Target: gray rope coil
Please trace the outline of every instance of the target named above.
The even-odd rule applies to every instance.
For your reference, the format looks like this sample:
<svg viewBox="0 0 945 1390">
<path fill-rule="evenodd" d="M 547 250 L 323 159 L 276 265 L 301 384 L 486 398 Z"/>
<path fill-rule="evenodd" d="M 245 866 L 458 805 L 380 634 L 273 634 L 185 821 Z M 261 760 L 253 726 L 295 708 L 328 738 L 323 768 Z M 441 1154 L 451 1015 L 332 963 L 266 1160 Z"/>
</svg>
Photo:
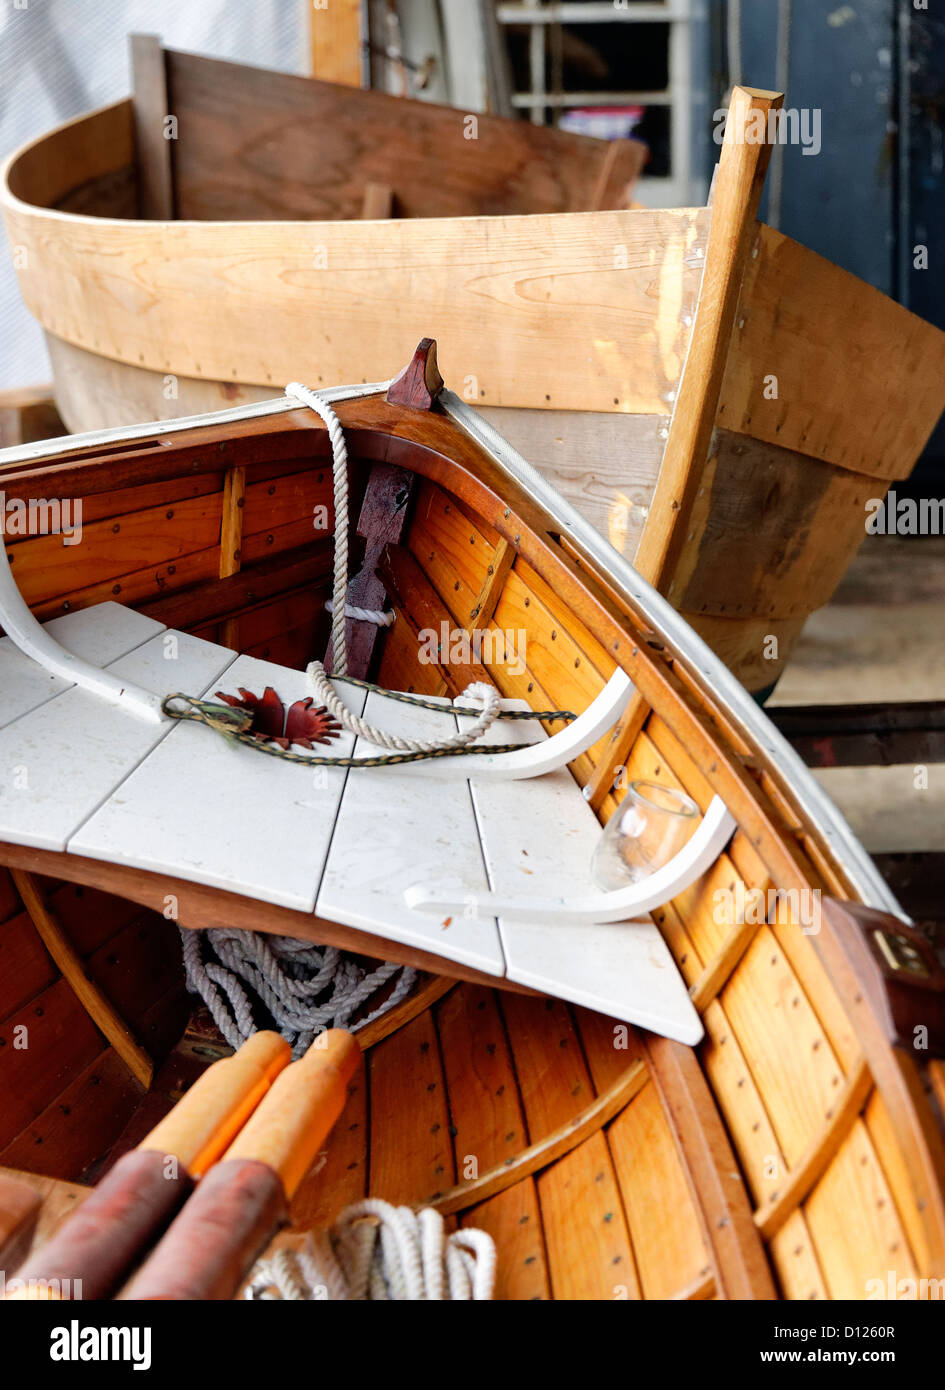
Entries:
<svg viewBox="0 0 945 1390">
<path fill-rule="evenodd" d="M 293 1057 L 302 1056 L 319 1032 L 332 1027 L 345 1027 L 355 1032 L 396 1006 L 410 993 L 417 979 L 417 970 L 387 962 L 369 970 L 336 948 L 287 937 L 223 928 L 198 931 L 180 928 L 187 988 L 204 1000 L 217 1027 L 230 1046 L 236 1048 L 269 1020 L 256 1018 L 261 1006 L 293 1048 Z M 373 1010 L 353 1023 L 352 1018 L 382 989 L 395 981 L 390 994 Z"/>
</svg>

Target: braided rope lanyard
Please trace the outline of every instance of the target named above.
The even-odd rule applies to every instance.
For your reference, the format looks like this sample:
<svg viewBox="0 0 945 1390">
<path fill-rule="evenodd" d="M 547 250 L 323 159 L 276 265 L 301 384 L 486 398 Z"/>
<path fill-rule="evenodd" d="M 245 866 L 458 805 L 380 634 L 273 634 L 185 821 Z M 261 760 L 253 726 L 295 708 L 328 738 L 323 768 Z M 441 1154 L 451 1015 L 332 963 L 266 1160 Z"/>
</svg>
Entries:
<svg viewBox="0 0 945 1390">
<path fill-rule="evenodd" d="M 496 754 L 517 751 L 519 744 L 474 745 L 498 719 L 574 720 L 577 716 L 569 711 L 502 711 L 499 691 L 483 682 L 473 682 L 462 694 L 481 701 L 482 709 L 470 727 L 442 740 L 405 739 L 372 725 L 344 705 L 331 682 L 340 680 L 399 701 L 442 713 L 447 706 L 412 695 L 385 691 L 381 686 L 347 676 L 346 616 L 390 624 L 390 615 L 347 605 L 349 498 L 346 443 L 341 425 L 332 407 L 313 390 L 295 382 L 286 386 L 286 395 L 311 408 L 325 423 L 332 449 L 335 532 L 333 595 L 327 606 L 332 618 L 331 639 L 334 671 L 330 680 L 322 661 L 311 661 L 306 672 L 320 704 L 350 733 L 389 751 L 373 757 L 310 755 L 262 741 L 249 731 L 252 712 L 198 699 L 179 692 L 164 697 L 161 708 L 168 717 L 201 722 L 228 738 L 280 759 L 316 767 L 373 767 L 394 765 L 463 753 L 470 754 Z"/>
</svg>

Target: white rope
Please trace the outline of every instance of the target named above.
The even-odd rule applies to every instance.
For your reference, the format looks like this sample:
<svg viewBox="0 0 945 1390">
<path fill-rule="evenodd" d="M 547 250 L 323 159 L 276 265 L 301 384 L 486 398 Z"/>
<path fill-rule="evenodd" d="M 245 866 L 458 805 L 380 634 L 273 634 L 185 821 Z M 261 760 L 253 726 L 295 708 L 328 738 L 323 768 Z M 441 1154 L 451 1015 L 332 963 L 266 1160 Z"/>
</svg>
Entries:
<svg viewBox="0 0 945 1390">
<path fill-rule="evenodd" d="M 259 1028 L 274 1025 L 293 1047 L 293 1056 L 303 1056 L 317 1034 L 329 1027 L 346 1027 L 355 1032 L 397 1005 L 409 994 L 418 976 L 415 970 L 387 962 L 370 971 L 336 948 L 319 946 L 304 940 L 233 929 L 190 930 L 181 928 L 187 988 L 205 1001 L 214 1021 L 229 1045 L 236 1049 Z M 390 993 L 376 1009 L 353 1022 L 352 1018 L 383 988 L 396 980 Z M 269 1016 L 257 1020 L 259 1007 Z"/>
<path fill-rule="evenodd" d="M 346 602 L 345 609 L 346 617 L 357 620 L 371 622 L 379 626 L 391 626 L 395 619 L 394 611 L 369 610 Z M 334 611 L 334 601 L 330 599 L 325 602 L 325 610 L 331 615 Z"/>
<path fill-rule="evenodd" d="M 333 409 L 313 391 L 300 383 L 292 382 L 285 387 L 285 395 L 312 409 L 325 423 L 332 449 L 335 511 L 335 537 L 332 639 L 335 674 L 343 675 L 347 674 L 347 658 L 345 636 L 345 606 L 348 565 L 348 502 L 347 449 L 342 427 Z"/>
<path fill-rule="evenodd" d="M 347 674 L 345 620 L 348 579 L 348 498 L 347 451 L 342 428 L 331 406 L 315 392 L 294 381 L 285 387 L 286 395 L 311 408 L 326 423 L 333 456 L 334 515 L 335 537 L 333 591 L 331 602 L 333 673 L 339 677 Z M 309 663 L 306 671 L 318 701 L 347 731 L 391 752 L 425 753 L 464 749 L 486 733 L 500 713 L 500 696 L 497 690 L 481 682 L 471 683 L 462 694 L 482 700 L 482 711 L 470 727 L 448 738 L 439 740 L 418 740 L 402 738 L 376 727 L 349 711 L 335 692 L 322 662 L 316 660 Z M 355 614 L 374 620 L 375 615 L 369 610 L 355 610 Z"/>
<path fill-rule="evenodd" d="M 463 1227 L 447 1236 L 443 1217 L 431 1207 L 415 1211 L 407 1206 L 396 1207 L 380 1199 L 368 1198 L 344 1209 L 330 1232 L 312 1232 L 301 1249 L 281 1248 L 271 1260 L 258 1262 L 243 1296 L 248 1300 L 277 1299 L 293 1301 L 487 1301 L 493 1297 L 497 1256 L 493 1240 L 485 1231 Z"/>
</svg>

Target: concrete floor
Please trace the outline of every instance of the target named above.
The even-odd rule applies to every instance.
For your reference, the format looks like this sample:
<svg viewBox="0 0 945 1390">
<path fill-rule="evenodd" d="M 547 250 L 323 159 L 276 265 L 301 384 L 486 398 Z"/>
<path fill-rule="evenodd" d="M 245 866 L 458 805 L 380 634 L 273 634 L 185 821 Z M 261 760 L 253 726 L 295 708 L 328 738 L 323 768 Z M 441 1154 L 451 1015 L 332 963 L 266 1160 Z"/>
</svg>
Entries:
<svg viewBox="0 0 945 1390">
<path fill-rule="evenodd" d="M 831 604 L 810 617 L 769 705 L 855 703 L 945 699 L 945 537 L 904 538 L 868 537 Z M 927 789 L 917 789 L 914 766 L 818 770 L 816 774 L 869 851 L 945 850 L 945 764 L 927 767 Z"/>
</svg>

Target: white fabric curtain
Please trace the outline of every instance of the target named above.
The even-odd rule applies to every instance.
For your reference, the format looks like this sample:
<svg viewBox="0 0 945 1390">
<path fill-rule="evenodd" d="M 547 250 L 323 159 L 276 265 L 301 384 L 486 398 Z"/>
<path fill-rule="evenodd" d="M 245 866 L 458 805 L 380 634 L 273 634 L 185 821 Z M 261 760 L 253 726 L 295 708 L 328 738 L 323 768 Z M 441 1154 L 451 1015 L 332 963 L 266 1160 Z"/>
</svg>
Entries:
<svg viewBox="0 0 945 1390">
<path fill-rule="evenodd" d="M 126 95 L 131 90 L 128 37 L 133 32 L 157 33 L 166 46 L 298 73 L 309 71 L 308 5 L 305 0 L 0 0 L 0 158 L 61 122 Z M 21 301 L 5 236 L 0 247 L 0 390 L 48 381 L 50 370 L 41 332 Z"/>
</svg>

